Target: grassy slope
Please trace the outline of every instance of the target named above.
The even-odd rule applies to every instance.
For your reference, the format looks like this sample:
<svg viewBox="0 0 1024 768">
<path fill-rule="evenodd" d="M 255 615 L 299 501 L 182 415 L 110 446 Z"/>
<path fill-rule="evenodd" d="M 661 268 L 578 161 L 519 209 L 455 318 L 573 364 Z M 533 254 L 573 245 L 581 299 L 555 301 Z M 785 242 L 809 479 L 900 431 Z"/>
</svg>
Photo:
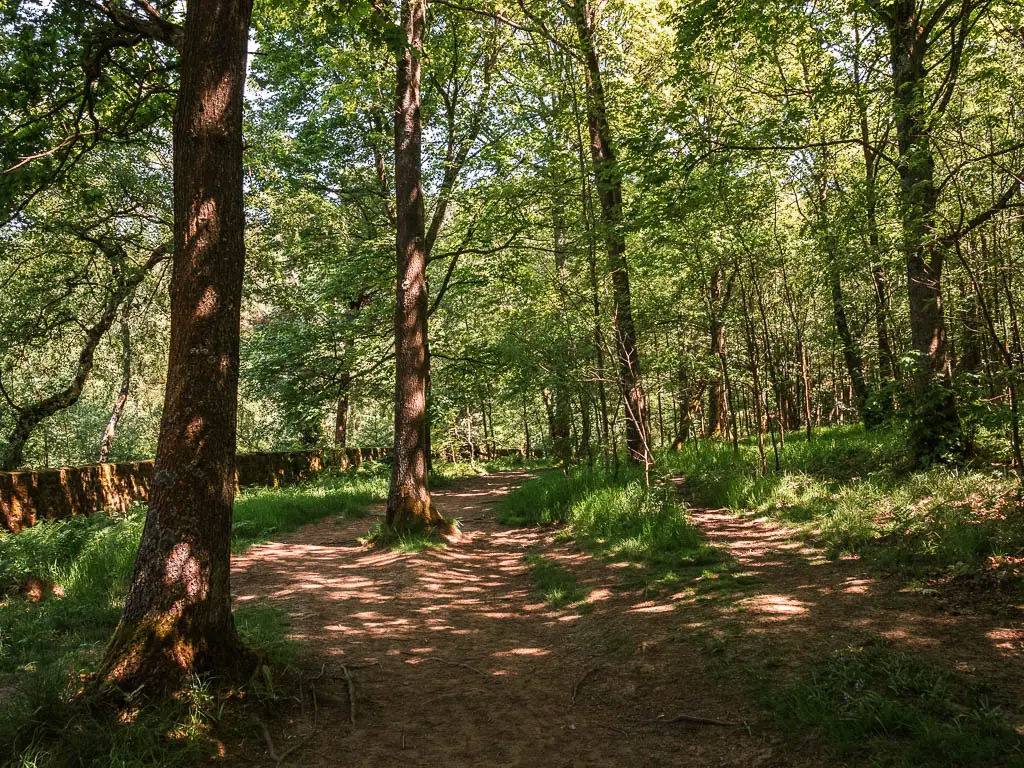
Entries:
<svg viewBox="0 0 1024 768">
<path fill-rule="evenodd" d="M 781 472 L 772 471 L 773 458 L 769 447 L 769 471 L 760 472 L 756 446 L 750 441 L 743 442 L 738 456 L 728 444 L 705 442 L 689 444 L 680 453 L 664 455 L 659 463 L 660 470 L 686 475 L 690 492 L 698 503 L 769 515 L 804 528 L 833 555 L 848 553 L 864 555 L 888 568 L 987 570 L 1013 579 L 1013 559 L 1024 555 L 1024 517 L 1015 509 L 1014 480 L 1006 473 L 981 464 L 959 468 L 938 466 L 924 472 L 908 469 L 903 436 L 897 431 L 868 432 L 858 427 L 819 430 L 810 442 L 801 435 L 789 435 L 780 457 Z"/>
</svg>

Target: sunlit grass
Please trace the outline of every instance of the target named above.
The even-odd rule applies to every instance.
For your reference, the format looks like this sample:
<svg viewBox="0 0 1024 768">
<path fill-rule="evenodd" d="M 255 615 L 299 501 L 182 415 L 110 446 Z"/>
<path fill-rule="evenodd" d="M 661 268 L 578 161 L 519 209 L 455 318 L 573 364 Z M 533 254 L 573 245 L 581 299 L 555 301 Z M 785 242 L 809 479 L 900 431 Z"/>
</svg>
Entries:
<svg viewBox="0 0 1024 768">
<path fill-rule="evenodd" d="M 868 555 L 887 567 L 983 566 L 994 558 L 1016 558 L 1024 554 L 1024 521 L 1016 508 L 1014 480 L 1004 473 L 981 467 L 937 467 L 924 471 L 910 470 L 903 450 L 904 438 L 898 430 L 871 432 L 855 427 L 822 430 L 810 441 L 796 435 L 788 435 L 779 470 L 760 471 L 756 447 L 748 440 L 737 455 L 729 444 L 706 441 L 688 444 L 682 451 L 660 456 L 659 470 L 686 475 L 688 491 L 697 503 L 765 514 L 802 527 L 833 555 L 852 554 Z"/>
<path fill-rule="evenodd" d="M 707 544 L 699 531 L 689 520 L 685 509 L 673 489 L 661 487 L 645 487 L 638 473 L 624 472 L 617 478 L 599 471 L 574 470 L 566 475 L 558 471 L 550 471 L 526 482 L 502 498 L 496 506 L 499 522 L 515 525 L 541 525 L 560 524 L 566 532 L 590 550 L 607 557 L 646 565 L 643 579 L 649 585 L 661 582 L 666 586 L 689 574 L 693 568 L 723 561 L 723 554 Z"/>
<path fill-rule="evenodd" d="M 42 523 L 17 535 L 0 534 L 0 588 L 11 587 L 28 574 L 60 588 L 64 595 L 29 604 L 9 588 L 0 591 L 0 618 L 0 764 L 48 764 L 56 760 L 54 739 L 64 744 L 59 757 L 84 765 L 194 765 L 198 757 L 197 701 L 188 700 L 190 691 L 198 696 L 204 682 L 198 680 L 173 707 L 157 711 L 143 710 L 132 725 L 111 729 L 87 720 L 94 735 L 76 734 L 73 724 L 59 734 L 53 729 L 65 727 L 67 705 L 76 697 L 79 677 L 94 671 L 121 614 L 145 517 L 143 507 L 119 516 L 98 515 Z M 234 513 L 232 549 L 237 553 L 259 541 L 288 532 L 329 515 L 360 516 L 387 494 L 389 468 L 382 464 L 366 464 L 345 473 L 323 473 L 310 481 L 283 489 L 249 489 L 238 495 Z M 294 659 L 295 645 L 285 637 L 288 617 L 276 609 L 257 605 L 235 611 L 236 624 L 245 642 L 274 664 L 288 664 Z"/>
<path fill-rule="evenodd" d="M 580 587 L 573 573 L 567 569 L 539 555 L 529 553 L 523 559 L 529 567 L 535 593 L 550 607 L 558 609 L 567 606 L 572 606 L 578 609 L 584 608 L 587 592 Z"/>
</svg>

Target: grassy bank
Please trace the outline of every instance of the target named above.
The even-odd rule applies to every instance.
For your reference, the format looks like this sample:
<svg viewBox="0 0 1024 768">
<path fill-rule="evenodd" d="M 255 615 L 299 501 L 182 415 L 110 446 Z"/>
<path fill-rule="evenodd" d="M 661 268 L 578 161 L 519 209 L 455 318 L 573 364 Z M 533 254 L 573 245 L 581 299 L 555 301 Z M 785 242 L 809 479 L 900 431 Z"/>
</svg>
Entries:
<svg viewBox="0 0 1024 768">
<path fill-rule="evenodd" d="M 702 535 L 688 520 L 685 509 L 672 489 L 660 487 L 645 487 L 639 475 L 625 471 L 616 479 L 599 470 L 590 471 L 579 469 L 565 474 L 559 471 L 546 472 L 524 483 L 502 498 L 496 506 L 499 521 L 513 525 L 538 525 L 561 524 L 564 532 L 595 553 L 615 559 L 625 560 L 645 566 L 645 579 L 648 584 L 675 582 L 685 575 L 722 562 L 722 554 L 706 544 Z"/>
<path fill-rule="evenodd" d="M 147 712 L 135 723 L 114 730 L 95 727 L 75 738 L 76 730 L 67 724 L 66 708 L 79 689 L 82 676 L 94 671 L 120 616 L 145 515 L 141 507 L 123 516 L 102 515 L 43 523 L 17 535 L 0 534 L 0 585 L 11 585 L 30 575 L 57 588 L 59 594 L 34 603 L 12 593 L 0 600 L 0 764 L 149 765 L 192 764 L 198 751 L 208 747 L 204 735 L 210 722 L 213 694 L 198 680 L 175 706 L 166 710 Z M 369 463 L 347 473 L 324 473 L 312 481 L 283 489 L 249 489 L 238 495 L 233 524 L 234 552 L 329 515 L 359 516 L 388 492 L 388 467 Z M 239 630 L 249 646 L 263 650 L 273 661 L 288 662 L 291 649 L 283 639 L 288 618 L 266 607 L 256 606 L 235 612 Z"/>
<path fill-rule="evenodd" d="M 868 432 L 858 427 L 820 429 L 809 442 L 803 435 L 788 435 L 776 472 L 770 446 L 767 471 L 761 469 L 756 445 L 749 440 L 741 443 L 739 454 L 729 444 L 707 441 L 688 444 L 679 452 L 660 456 L 659 472 L 685 474 L 689 493 L 697 503 L 767 515 L 802 527 L 834 555 L 851 554 L 865 555 L 887 568 L 913 571 L 931 568 L 948 568 L 968 572 L 981 572 L 1011 582 L 1020 578 L 1020 559 L 1024 554 L 1024 516 L 1017 510 L 1014 479 L 1005 472 L 982 464 L 962 467 L 937 467 L 924 471 L 911 469 L 904 451 L 905 437 L 897 430 Z"/>
</svg>

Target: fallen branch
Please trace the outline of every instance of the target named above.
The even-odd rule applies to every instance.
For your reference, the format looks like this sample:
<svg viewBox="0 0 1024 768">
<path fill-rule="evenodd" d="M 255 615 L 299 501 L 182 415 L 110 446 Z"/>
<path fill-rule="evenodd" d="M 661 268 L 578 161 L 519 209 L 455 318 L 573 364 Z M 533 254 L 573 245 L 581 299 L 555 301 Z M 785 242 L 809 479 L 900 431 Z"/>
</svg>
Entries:
<svg viewBox="0 0 1024 768">
<path fill-rule="evenodd" d="M 574 705 L 580 688 L 587 679 L 596 671 L 601 668 L 602 665 L 598 664 L 590 668 L 583 673 L 572 686 L 571 697 L 571 704 Z"/>
<path fill-rule="evenodd" d="M 685 714 L 681 714 L 668 719 L 656 719 L 648 722 L 651 724 L 660 725 L 683 723 L 702 725 L 725 727 L 740 727 L 742 723 L 721 720 Z"/>
<path fill-rule="evenodd" d="M 420 656 L 403 651 L 402 653 L 424 661 L 434 661 L 451 666 L 456 666 L 465 668 L 483 676 L 490 678 L 492 675 L 478 668 L 462 662 L 456 662 L 447 660 L 439 657 L 429 656 Z"/>
<path fill-rule="evenodd" d="M 342 665 L 341 668 L 345 678 L 348 690 L 350 709 L 350 723 L 354 726 L 356 722 L 356 702 L 354 681 L 348 668 L 346 665 Z"/>
</svg>

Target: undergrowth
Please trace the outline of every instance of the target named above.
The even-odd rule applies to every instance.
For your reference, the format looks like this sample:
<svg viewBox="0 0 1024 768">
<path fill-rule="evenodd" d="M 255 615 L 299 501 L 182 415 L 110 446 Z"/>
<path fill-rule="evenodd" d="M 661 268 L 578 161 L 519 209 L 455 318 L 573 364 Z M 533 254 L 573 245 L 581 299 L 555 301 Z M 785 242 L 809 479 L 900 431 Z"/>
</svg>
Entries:
<svg viewBox="0 0 1024 768">
<path fill-rule="evenodd" d="M 659 470 L 686 475 L 688 492 L 701 504 L 767 515 L 804 528 L 834 556 L 849 554 L 867 555 L 884 567 L 914 572 L 934 568 L 986 573 L 1009 582 L 1018 582 L 1024 549 L 1024 519 L 1016 505 L 1014 479 L 987 466 L 937 466 L 925 471 L 910 468 L 905 452 L 905 436 L 896 429 L 869 432 L 859 427 L 820 429 L 809 442 L 801 435 L 787 435 L 785 447 L 780 453 L 780 471 L 774 471 L 774 456 L 768 446 L 769 469 L 761 470 L 755 443 L 743 441 L 738 455 L 729 444 L 709 441 L 690 443 L 679 452 L 659 456 Z"/>
<path fill-rule="evenodd" d="M 571 571 L 539 555 L 529 554 L 523 558 L 529 568 L 535 592 L 549 607 L 557 609 L 570 606 L 582 611 L 588 606 L 585 602 L 588 593 L 579 584 Z"/>
<path fill-rule="evenodd" d="M 96 670 L 104 648 L 118 622 L 128 587 L 146 512 L 140 507 L 124 515 L 98 515 L 42 523 L 17 535 L 0 534 L 0 616 L 0 765 L 95 765 L 100 766 L 193 765 L 199 750 L 209 750 L 208 727 L 216 718 L 209 708 L 222 703 L 205 680 L 195 680 L 175 703 L 159 708 L 141 707 L 133 721 L 112 726 L 68 717 L 86 676 Z M 232 549 L 239 553 L 253 544 L 329 515 L 360 516 L 387 492 L 388 477 L 386 465 L 367 464 L 345 473 L 323 473 L 311 481 L 283 489 L 249 489 L 239 494 L 235 505 Z M 294 659 L 294 645 L 285 638 L 288 616 L 268 606 L 256 605 L 235 611 L 236 623 L 244 641 L 275 665 L 288 664 Z M 57 594 L 32 604 L 15 593 L 14 585 L 28 575 L 55 586 Z"/>
<path fill-rule="evenodd" d="M 499 500 L 496 509 L 499 522 L 512 525 L 540 525 L 561 524 L 565 532 L 590 550 L 607 557 L 645 565 L 644 583 L 667 583 L 702 566 L 722 562 L 723 556 L 719 551 L 707 545 L 701 533 L 690 522 L 673 488 L 645 487 L 638 473 L 623 472 L 616 478 L 599 470 L 576 469 L 566 474 L 558 471 L 546 472 L 527 481 Z"/>
<path fill-rule="evenodd" d="M 936 667 L 918 657 L 893 650 L 883 639 L 835 651 L 813 669 L 807 679 L 788 687 L 780 694 L 773 690 L 768 705 L 776 711 L 784 727 L 799 733 L 811 728 L 820 734 L 836 757 L 889 768 L 955 768 L 961 766 L 998 766 L 1002 768 L 1024 767 L 1024 740 L 1006 723 L 1003 712 L 989 702 L 984 690 L 961 674 Z"/>
</svg>

